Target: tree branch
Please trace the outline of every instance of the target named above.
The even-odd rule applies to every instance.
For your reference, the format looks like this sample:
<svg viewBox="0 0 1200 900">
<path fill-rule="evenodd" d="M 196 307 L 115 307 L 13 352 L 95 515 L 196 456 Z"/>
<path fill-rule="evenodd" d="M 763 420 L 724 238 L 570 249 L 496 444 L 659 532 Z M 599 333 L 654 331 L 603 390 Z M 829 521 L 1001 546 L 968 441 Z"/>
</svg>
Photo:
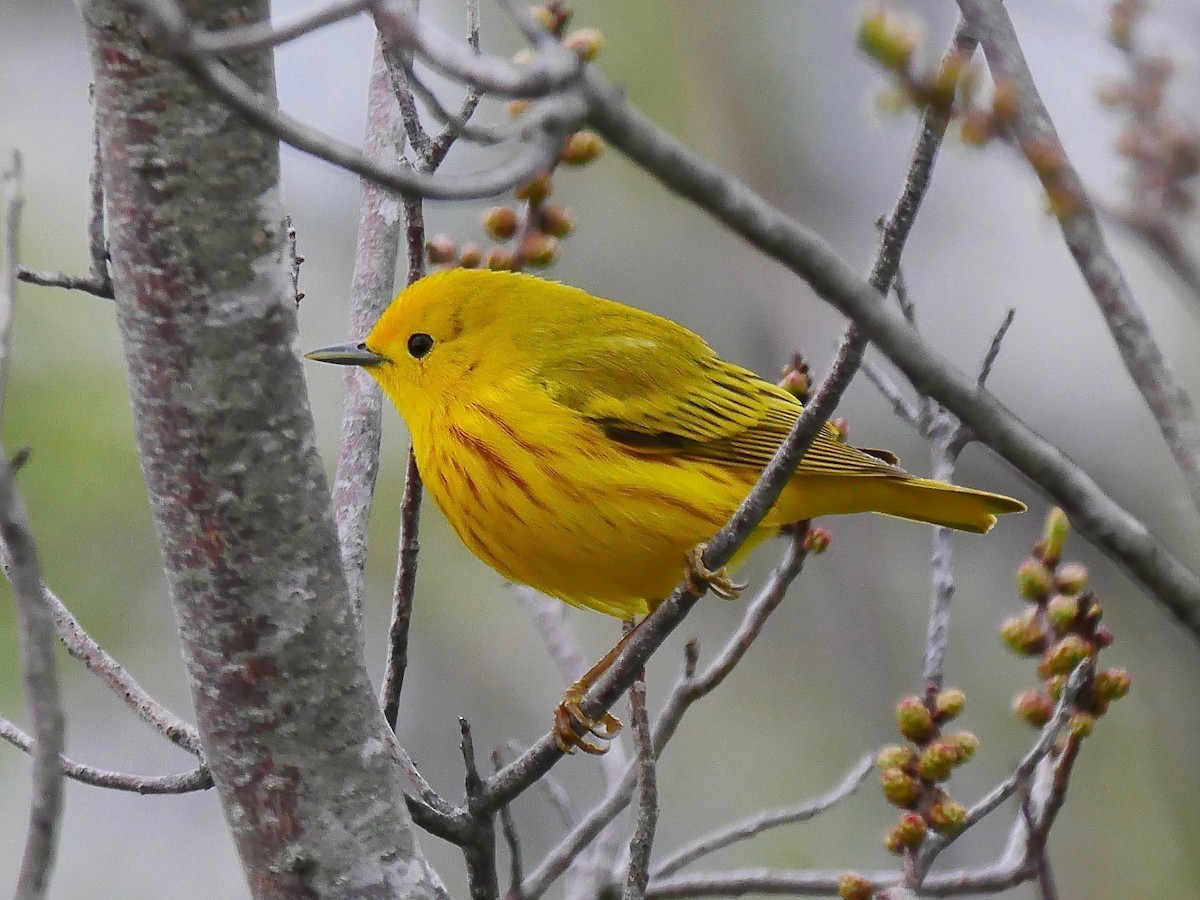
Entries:
<svg viewBox="0 0 1200 900">
<path fill-rule="evenodd" d="M 175 775 L 153 776 L 105 770 L 82 764 L 60 755 L 58 760 L 60 769 L 65 777 L 93 786 L 143 794 L 183 794 L 211 788 L 213 784 L 208 768 L 203 764 L 188 772 Z M 27 753 L 32 752 L 35 742 L 30 736 L 5 718 L 0 717 L 0 738 Z"/>
<path fill-rule="evenodd" d="M 47 895 L 56 854 L 63 799 L 61 767 L 59 761 L 64 745 L 65 724 L 53 654 L 53 625 L 49 610 L 43 602 L 37 547 L 29 526 L 27 511 L 15 485 L 15 468 L 0 445 L 0 536 L 8 549 L 7 575 L 14 591 L 23 688 L 34 735 L 32 783 L 28 828 L 15 895 L 18 900 L 39 900 Z M 3 175 L 3 267 L 0 271 L 0 422 L 4 411 L 15 296 L 20 211 L 23 204 L 21 158 L 14 152 L 11 167 Z"/>
<path fill-rule="evenodd" d="M 736 843 L 749 839 L 775 827 L 807 821 L 847 798 L 859 788 L 873 767 L 873 754 L 865 754 L 838 785 L 824 795 L 795 806 L 766 811 L 723 828 L 711 834 L 689 843 L 661 862 L 654 872 L 654 879 L 665 879 L 701 858 Z"/>
<path fill-rule="evenodd" d="M 960 8 L 981 42 L 995 80 L 1009 86 L 1017 95 L 1017 113 L 1014 127 L 1017 146 L 1025 153 L 1058 211 L 1057 218 L 1066 244 L 1091 291 L 1128 372 L 1146 402 L 1186 482 L 1194 505 L 1200 511 L 1200 423 L 1190 396 L 1161 351 L 1142 310 L 1108 248 L 1097 215 L 1063 147 L 1030 73 L 1008 13 L 1000 0 L 959 0 Z"/>
</svg>

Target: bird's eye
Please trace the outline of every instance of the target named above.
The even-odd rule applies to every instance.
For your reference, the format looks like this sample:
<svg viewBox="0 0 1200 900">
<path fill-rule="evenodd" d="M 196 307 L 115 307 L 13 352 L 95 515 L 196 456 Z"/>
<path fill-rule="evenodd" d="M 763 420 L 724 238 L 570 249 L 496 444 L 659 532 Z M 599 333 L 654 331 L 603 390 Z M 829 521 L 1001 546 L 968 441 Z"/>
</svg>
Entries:
<svg viewBox="0 0 1200 900">
<path fill-rule="evenodd" d="M 407 342 L 407 349 L 411 356 L 417 359 L 424 357 L 430 350 L 434 343 L 433 337 L 426 333 L 414 333 L 409 338 Z"/>
</svg>

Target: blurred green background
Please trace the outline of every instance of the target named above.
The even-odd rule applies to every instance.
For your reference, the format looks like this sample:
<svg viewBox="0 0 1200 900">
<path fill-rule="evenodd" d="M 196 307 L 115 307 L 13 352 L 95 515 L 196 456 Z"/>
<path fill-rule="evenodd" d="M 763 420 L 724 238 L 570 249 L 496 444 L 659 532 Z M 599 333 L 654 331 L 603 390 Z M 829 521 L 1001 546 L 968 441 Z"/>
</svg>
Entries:
<svg viewBox="0 0 1200 900">
<path fill-rule="evenodd" d="M 880 116 L 874 102 L 883 80 L 853 48 L 857 9 L 837 2 L 578 1 L 575 24 L 600 26 L 608 39 L 599 64 L 653 118 L 817 231 L 866 272 L 876 244 L 875 221 L 896 198 L 915 126 L 911 115 Z M 928 530 L 863 516 L 828 522 L 835 543 L 803 573 L 762 639 L 721 691 L 694 709 L 660 765 L 659 854 L 724 822 L 826 791 L 860 754 L 892 739 L 892 702 L 918 688 L 928 592 Z M 1007 306 L 1018 312 L 990 385 L 1006 404 L 1075 459 L 1192 566 L 1200 566 L 1195 513 L 1153 423 L 1128 380 L 1030 173 L 1004 148 L 975 151 L 949 144 L 904 261 L 924 334 L 966 369 L 975 368 Z M 46 578 L 88 629 L 169 707 L 188 716 L 191 708 L 132 437 L 121 350 L 110 304 L 87 296 L 21 286 L 3 435 L 6 447 L 33 449 L 19 480 L 38 536 Z M 1087 741 L 1050 848 L 1062 896 L 1103 898 L 1200 896 L 1200 649 L 1110 563 L 1075 539 L 1067 555 L 1087 562 L 1117 643 L 1104 657 L 1131 670 L 1135 685 Z M 830 358 L 842 321 L 803 284 L 610 152 L 591 168 L 558 176 L 555 193 L 579 218 L 552 277 L 670 316 L 704 335 L 722 354 L 771 376 L 794 349 L 806 351 L 819 372 Z M 540 736 L 562 686 L 527 616 L 495 575 L 467 553 L 426 503 L 411 666 L 402 707 L 402 738 L 431 782 L 454 799 L 462 794 L 456 716 L 469 717 L 480 749 Z M 84 272 L 89 125 L 87 60 L 76 9 L 67 1 L 10 0 L 0 7 L 0 151 L 20 148 L 26 161 L 23 261 L 31 267 Z M 239 898 L 247 892 L 214 795 L 146 799 L 70 784 L 54 897 Z M 964 455 L 959 480 L 1024 498 L 1032 512 L 1004 520 L 989 539 L 959 538 L 949 680 L 969 696 L 963 724 L 982 738 L 981 750 L 950 786 L 968 804 L 1007 774 L 1033 737 L 1008 711 L 1012 696 L 1034 683 L 1033 667 L 1001 650 L 996 626 L 1018 608 L 1011 576 L 1039 530 L 1046 500 L 978 446 Z M 1121 61 L 1104 40 L 1104 4 L 1013 0 L 1008 4 L 1048 106 L 1086 183 L 1102 197 L 1120 197 L 1122 170 L 1111 146 L 1116 126 L 1091 97 L 1097 78 L 1121 72 Z M 358 181 L 285 147 L 284 188 L 303 254 L 301 328 L 305 348 L 345 339 Z M 287 46 L 277 56 L 284 107 L 346 140 L 360 141 L 372 32 L 361 18 Z M 892 863 L 879 841 L 893 814 L 873 785 L 813 823 L 777 831 L 719 855 L 706 865 L 872 869 Z M 156 737 L 63 655 L 71 756 L 96 765 L 153 773 L 185 770 L 190 760 Z M 1200 306 L 1117 233 L 1112 241 L 1168 355 L 1187 384 L 1200 392 Z M 365 613 L 372 673 L 381 668 L 406 438 L 398 417 L 388 414 Z M 895 449 L 912 471 L 928 472 L 927 449 L 861 378 L 842 405 L 856 442 Z M 29 761 L 0 745 L 0 891 L 14 882 L 24 834 Z M 742 606 L 706 600 L 650 669 L 651 708 L 677 674 L 683 638 L 697 636 L 707 659 L 738 621 Z M 528 868 L 558 839 L 559 820 L 536 790 L 514 805 Z M 0 608 L 0 713 L 25 723 L 7 584 Z M 1159 3 L 1149 38 L 1164 50 L 1196 47 L 1200 3 Z M 331 470 L 338 423 L 339 373 L 313 365 L 309 383 L 323 450 Z M 951 867 L 984 863 L 999 854 L 1013 810 L 1008 807 L 942 857 Z M 480 240 L 479 205 L 431 205 L 431 230 Z M 602 788 L 595 762 L 573 757 L 554 770 L 583 810 Z M 618 623 L 584 611 L 568 612 L 588 657 L 597 657 L 618 635 Z M 466 894 L 460 857 L 430 837 L 424 843 L 456 897 Z M 485 0 L 484 49 L 509 51 L 516 37 Z M 953 26 L 952 10 L 911 4 L 926 21 L 935 54 Z M 1180 58 L 1181 107 L 1195 108 L 1195 52 Z M 425 0 L 426 13 L 461 32 L 461 6 Z M 484 154 L 456 151 L 447 167 L 470 171 L 487 164 Z M 768 544 L 747 569 L 756 584 L 780 550 Z M 276 16 L 287 19 L 315 4 L 277 2 Z"/>
</svg>

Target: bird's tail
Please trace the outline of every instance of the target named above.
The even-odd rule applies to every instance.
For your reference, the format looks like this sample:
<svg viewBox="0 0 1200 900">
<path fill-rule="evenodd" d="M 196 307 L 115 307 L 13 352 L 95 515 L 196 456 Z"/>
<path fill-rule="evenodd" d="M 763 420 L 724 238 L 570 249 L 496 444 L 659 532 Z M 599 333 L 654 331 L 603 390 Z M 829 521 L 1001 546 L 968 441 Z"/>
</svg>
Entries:
<svg viewBox="0 0 1200 900">
<path fill-rule="evenodd" d="M 987 533 L 994 524 L 998 515 L 1024 511 L 1027 507 L 1018 500 L 1001 495 L 958 486 L 924 478 L 894 479 L 873 479 L 870 510 L 885 515 L 976 533 Z"/>
</svg>

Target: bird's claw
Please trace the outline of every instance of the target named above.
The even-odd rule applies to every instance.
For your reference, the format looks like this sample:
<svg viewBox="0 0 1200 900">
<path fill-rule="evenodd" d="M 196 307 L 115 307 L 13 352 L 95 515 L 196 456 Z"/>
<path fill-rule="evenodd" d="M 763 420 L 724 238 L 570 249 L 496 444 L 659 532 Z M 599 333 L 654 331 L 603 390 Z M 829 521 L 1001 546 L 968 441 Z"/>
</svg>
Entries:
<svg viewBox="0 0 1200 900">
<path fill-rule="evenodd" d="M 712 571 L 704 564 L 703 555 L 707 548 L 707 544 L 701 543 L 689 550 L 685 556 L 685 576 L 690 588 L 698 595 L 710 590 L 722 599 L 735 600 L 747 586 L 746 582 L 739 583 L 732 580 L 725 566 Z"/>
<path fill-rule="evenodd" d="M 590 734 L 603 741 L 612 741 L 624 726 L 617 718 L 605 712 L 598 721 L 584 714 L 579 705 L 586 693 L 587 685 L 576 682 L 567 691 L 555 709 L 553 733 L 556 745 L 564 754 L 571 754 L 577 748 L 589 754 L 598 755 L 607 752 L 608 747 L 588 740 L 586 734 Z M 576 725 L 582 727 L 586 733 L 581 735 L 576 730 Z"/>
</svg>

